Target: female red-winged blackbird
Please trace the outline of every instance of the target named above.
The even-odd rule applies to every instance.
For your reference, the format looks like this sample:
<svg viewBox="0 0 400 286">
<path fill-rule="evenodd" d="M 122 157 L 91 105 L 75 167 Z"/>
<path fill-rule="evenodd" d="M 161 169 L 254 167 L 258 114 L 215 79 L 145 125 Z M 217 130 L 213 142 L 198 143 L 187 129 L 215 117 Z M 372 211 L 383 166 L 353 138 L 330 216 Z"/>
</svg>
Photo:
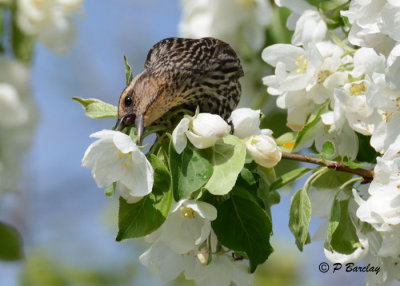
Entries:
<svg viewBox="0 0 400 286">
<path fill-rule="evenodd" d="M 125 126 L 135 123 L 140 141 L 144 127 L 149 126 L 172 108 L 182 105 L 193 110 L 198 106 L 201 112 L 206 112 L 218 114 L 226 120 L 237 105 L 240 99 L 241 89 L 239 78 L 244 75 L 240 61 L 235 52 L 226 42 L 213 38 L 190 39 L 180 38 L 167 38 L 154 45 L 148 53 L 144 71 L 136 76 L 121 94 L 118 107 L 118 120 L 115 129 L 122 130 Z"/>
</svg>

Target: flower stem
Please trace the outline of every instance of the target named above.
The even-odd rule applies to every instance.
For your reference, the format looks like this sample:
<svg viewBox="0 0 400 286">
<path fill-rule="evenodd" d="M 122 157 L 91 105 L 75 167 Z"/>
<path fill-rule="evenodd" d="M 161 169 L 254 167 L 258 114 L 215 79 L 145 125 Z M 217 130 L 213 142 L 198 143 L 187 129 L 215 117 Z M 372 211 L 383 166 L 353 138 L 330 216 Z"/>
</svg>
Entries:
<svg viewBox="0 0 400 286">
<path fill-rule="evenodd" d="M 286 152 L 282 152 L 282 159 L 286 159 L 304 162 L 320 165 L 338 171 L 350 173 L 361 176 L 363 179 L 363 184 L 370 183 L 373 179 L 374 175 L 373 171 L 360 168 L 352 169 L 348 167 L 342 162 L 334 161 L 312 157 L 306 155 L 294 154 Z"/>
</svg>

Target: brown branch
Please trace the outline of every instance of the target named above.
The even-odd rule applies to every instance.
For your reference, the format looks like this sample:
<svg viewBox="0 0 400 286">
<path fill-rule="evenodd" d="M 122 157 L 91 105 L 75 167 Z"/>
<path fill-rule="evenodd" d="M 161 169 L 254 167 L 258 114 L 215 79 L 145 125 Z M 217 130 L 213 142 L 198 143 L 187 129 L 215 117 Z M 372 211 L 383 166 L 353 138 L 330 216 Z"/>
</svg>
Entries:
<svg viewBox="0 0 400 286">
<path fill-rule="evenodd" d="M 333 161 L 317 158 L 311 157 L 306 155 L 294 154 L 286 152 L 282 152 L 282 159 L 286 159 L 304 162 L 316 164 L 338 171 L 350 173 L 361 176 L 364 179 L 362 183 L 369 183 L 373 180 L 374 172 L 372 171 L 360 168 L 354 169 L 348 168 L 345 164 L 341 162 Z"/>
</svg>

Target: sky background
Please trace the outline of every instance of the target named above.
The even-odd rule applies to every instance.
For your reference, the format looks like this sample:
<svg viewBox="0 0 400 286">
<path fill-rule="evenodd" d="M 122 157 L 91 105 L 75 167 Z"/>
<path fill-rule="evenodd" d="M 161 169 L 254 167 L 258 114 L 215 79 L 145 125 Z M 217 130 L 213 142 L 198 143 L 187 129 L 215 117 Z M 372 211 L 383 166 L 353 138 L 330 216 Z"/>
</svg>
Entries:
<svg viewBox="0 0 400 286">
<path fill-rule="evenodd" d="M 85 98 L 97 98 L 115 105 L 125 85 L 123 55 L 127 56 L 135 74 L 141 72 L 148 51 L 152 45 L 164 38 L 178 35 L 177 29 L 180 13 L 178 1 L 153 0 L 116 0 L 108 1 L 86 0 L 82 14 L 77 19 L 77 38 L 69 53 L 63 56 L 52 53 L 39 43 L 36 48 L 33 66 L 32 93 L 37 102 L 41 115 L 33 145 L 23 159 L 21 179 L 22 192 L 16 196 L 9 196 L 0 212 L 0 219 L 16 225 L 23 235 L 27 258 L 38 253 L 48 255 L 52 260 L 84 269 L 96 269 L 115 273 L 136 272 L 132 285 L 165 285 L 153 273 L 138 262 L 138 257 L 147 247 L 141 240 L 131 240 L 120 243 L 115 242 L 117 222 L 117 196 L 110 200 L 96 185 L 88 169 L 81 167 L 81 160 L 86 149 L 93 141 L 88 135 L 103 129 L 110 129 L 115 123 L 113 119 L 94 120 L 86 117 L 81 106 L 70 98 L 74 96 Z M 274 261 L 288 258 L 298 264 L 301 281 L 307 285 L 319 285 L 323 280 L 325 285 L 359 285 L 363 279 L 362 275 L 351 273 L 320 274 L 318 264 L 327 260 L 323 255 L 323 243 L 316 243 L 306 246 L 303 253 L 298 252 L 288 226 L 288 217 L 290 201 L 290 193 L 282 193 L 281 204 L 272 207 L 274 234 L 271 242 L 276 251 L 270 256 Z M 18 275 L 23 263 L 0 263 L 0 285 L 17 285 Z M 318 228 L 320 220 L 312 218 L 311 234 Z"/>
</svg>

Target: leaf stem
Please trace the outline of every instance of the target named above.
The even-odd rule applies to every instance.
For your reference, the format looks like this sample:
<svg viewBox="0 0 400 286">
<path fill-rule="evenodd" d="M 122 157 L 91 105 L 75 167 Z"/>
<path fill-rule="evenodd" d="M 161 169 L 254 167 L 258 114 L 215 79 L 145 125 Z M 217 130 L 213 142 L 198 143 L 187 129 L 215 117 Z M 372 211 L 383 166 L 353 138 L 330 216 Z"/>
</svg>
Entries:
<svg viewBox="0 0 400 286">
<path fill-rule="evenodd" d="M 360 168 L 352 169 L 346 166 L 344 163 L 340 162 L 317 158 L 306 155 L 294 154 L 286 152 L 282 152 L 282 159 L 286 159 L 310 163 L 320 165 L 338 171 L 350 173 L 361 176 L 363 180 L 362 184 L 370 183 L 374 177 L 374 173 L 373 171 Z"/>
</svg>

